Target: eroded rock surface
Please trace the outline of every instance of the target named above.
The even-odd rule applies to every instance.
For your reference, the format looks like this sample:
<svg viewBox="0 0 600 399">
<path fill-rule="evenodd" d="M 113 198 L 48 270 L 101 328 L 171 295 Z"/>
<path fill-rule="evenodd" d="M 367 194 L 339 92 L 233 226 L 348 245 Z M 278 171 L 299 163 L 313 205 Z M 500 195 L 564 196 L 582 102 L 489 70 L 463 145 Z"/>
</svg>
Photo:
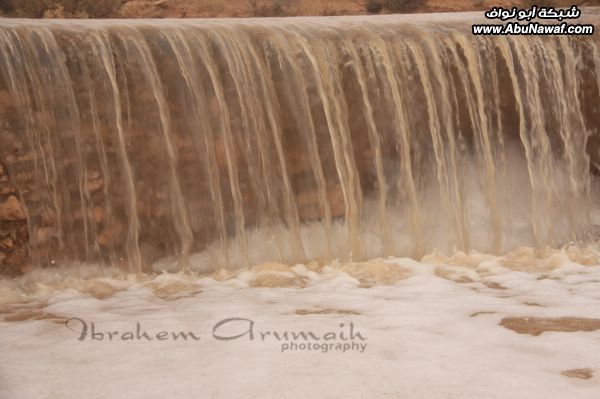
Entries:
<svg viewBox="0 0 600 399">
<path fill-rule="evenodd" d="M 11 184 L 5 165 L 0 162 L 0 275 L 14 276 L 22 273 L 26 266 L 28 254 L 27 249 L 28 235 L 26 218 L 26 214 L 14 188 Z"/>
</svg>

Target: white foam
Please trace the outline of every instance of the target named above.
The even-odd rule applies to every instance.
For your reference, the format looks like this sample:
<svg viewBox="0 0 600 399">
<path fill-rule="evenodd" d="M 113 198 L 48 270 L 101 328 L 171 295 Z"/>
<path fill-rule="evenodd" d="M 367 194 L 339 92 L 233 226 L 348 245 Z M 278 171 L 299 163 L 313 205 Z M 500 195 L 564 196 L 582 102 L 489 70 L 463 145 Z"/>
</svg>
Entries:
<svg viewBox="0 0 600 399">
<path fill-rule="evenodd" d="M 468 398 L 597 398 L 599 384 L 600 352 L 594 350 L 600 341 L 600 332 L 545 332 L 538 336 L 519 334 L 497 324 L 506 316 L 600 318 L 600 268 L 595 247 L 543 251 L 522 250 L 499 257 L 477 253 L 448 256 L 433 253 L 421 262 L 408 259 L 376 259 L 362 264 L 288 265 L 270 263 L 237 272 L 224 271 L 210 275 L 177 274 L 92 276 L 60 282 L 61 271 L 55 277 L 38 274 L 2 284 L 4 292 L 18 293 L 33 309 L 37 303 L 44 313 L 64 318 L 77 317 L 96 324 L 98 330 L 132 331 L 138 321 L 147 332 L 191 330 L 202 336 L 198 342 L 77 341 L 78 333 L 50 320 L 0 321 L 0 397 L 15 399 L 46 398 L 166 398 L 217 397 L 273 398 L 277 397 L 336 398 L 386 397 L 419 398 L 453 397 Z M 365 352 L 281 352 L 281 344 L 274 340 L 214 340 L 211 328 L 221 320 L 237 316 L 255 321 L 255 330 L 338 331 L 340 323 L 352 323 L 367 339 Z M 597 374 L 588 380 L 568 378 L 561 371 L 588 367 Z M 250 287 L 259 277 L 277 276 L 282 286 L 265 288 Z M 115 293 L 90 288 L 95 284 L 113 286 Z M 531 270 L 522 271 L 523 263 L 531 265 Z M 573 261 L 586 254 L 583 264 Z"/>
</svg>

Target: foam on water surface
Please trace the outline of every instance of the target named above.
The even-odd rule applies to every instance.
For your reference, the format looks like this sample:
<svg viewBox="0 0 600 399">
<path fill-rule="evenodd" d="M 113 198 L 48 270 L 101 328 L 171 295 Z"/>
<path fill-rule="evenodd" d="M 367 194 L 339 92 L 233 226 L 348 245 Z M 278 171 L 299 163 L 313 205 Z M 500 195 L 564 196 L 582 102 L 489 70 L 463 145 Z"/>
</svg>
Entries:
<svg viewBox="0 0 600 399">
<path fill-rule="evenodd" d="M 188 272 L 131 275 L 99 268 L 75 268 L 38 271 L 18 279 L 2 281 L 0 315 L 0 385 L 3 397 L 20 398 L 188 398 L 195 394 L 205 397 L 296 397 L 299 391 L 305 397 L 420 397 L 502 398 L 597 397 L 600 354 L 596 349 L 600 341 L 600 253 L 597 246 L 568 246 L 561 249 L 536 250 L 524 247 L 501 256 L 478 253 L 431 254 L 418 261 L 406 258 L 383 258 L 354 263 L 328 262 L 291 265 L 269 262 L 239 270 L 222 270 L 206 274 Z M 365 350 L 282 350 L 283 342 L 270 335 L 260 339 L 263 332 L 334 332 L 338 343 L 350 324 L 365 338 Z M 228 318 L 241 318 L 253 321 L 254 340 L 244 337 L 227 341 L 214 339 L 213 328 Z M 200 339 L 156 341 L 155 336 L 159 331 L 193 331 Z M 80 342 L 81 326 L 78 318 L 106 336 L 94 342 L 88 336 Z M 128 332 L 136 335 L 137 322 L 155 341 L 121 339 Z M 249 329 L 244 322 L 216 332 L 232 336 Z M 120 332 L 108 341 L 107 331 Z"/>
</svg>

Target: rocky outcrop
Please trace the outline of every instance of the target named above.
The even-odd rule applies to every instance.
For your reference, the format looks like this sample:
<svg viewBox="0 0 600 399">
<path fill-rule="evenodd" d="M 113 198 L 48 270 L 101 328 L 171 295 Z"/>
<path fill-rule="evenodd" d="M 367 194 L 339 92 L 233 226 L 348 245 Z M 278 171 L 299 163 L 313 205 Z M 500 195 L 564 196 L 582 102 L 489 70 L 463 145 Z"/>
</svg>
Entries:
<svg viewBox="0 0 600 399">
<path fill-rule="evenodd" d="M 0 162 L 0 275 L 14 276 L 23 272 L 27 265 L 28 251 L 27 252 L 28 236 L 26 214 L 14 188 L 11 184 L 5 165 Z"/>
</svg>

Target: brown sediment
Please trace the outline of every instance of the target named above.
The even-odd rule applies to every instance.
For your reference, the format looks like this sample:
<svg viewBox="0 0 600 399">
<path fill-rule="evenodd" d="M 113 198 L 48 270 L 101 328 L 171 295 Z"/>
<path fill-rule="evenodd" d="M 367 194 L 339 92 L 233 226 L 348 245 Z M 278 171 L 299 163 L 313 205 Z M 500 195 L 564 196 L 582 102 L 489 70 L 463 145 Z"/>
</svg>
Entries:
<svg viewBox="0 0 600 399">
<path fill-rule="evenodd" d="M 493 311 L 477 311 L 479 312 L 475 312 L 469 315 L 469 317 L 475 317 L 480 315 L 489 314 L 494 314 L 497 312 Z"/>
<path fill-rule="evenodd" d="M 116 293 L 121 290 L 107 283 L 93 280 L 85 282 L 82 286 L 77 288 L 80 292 L 91 295 L 97 299 L 105 299 L 110 297 Z"/>
<path fill-rule="evenodd" d="M 544 307 L 546 306 L 533 302 L 524 302 L 525 305 L 535 307 Z"/>
<path fill-rule="evenodd" d="M 333 314 L 348 315 L 360 315 L 361 313 L 353 310 L 345 309 L 336 309 L 327 308 L 323 309 L 298 309 L 294 312 L 298 315 L 329 315 Z"/>
<path fill-rule="evenodd" d="M 49 313 L 42 311 L 24 311 L 4 316 L 4 321 L 9 322 L 20 322 L 32 320 L 47 320 L 57 324 L 63 324 L 67 319 L 67 318 L 59 316 Z"/>
<path fill-rule="evenodd" d="M 567 377 L 574 378 L 583 379 L 587 379 L 585 380 L 592 378 L 594 373 L 592 369 L 588 368 L 581 368 L 579 369 L 573 369 L 562 371 L 561 374 Z"/>
<path fill-rule="evenodd" d="M 563 249 L 538 248 L 524 247 L 510 252 L 500 259 L 500 262 L 503 266 L 515 271 L 548 271 L 557 268 L 567 260 L 586 266 L 593 266 L 598 264 L 599 260 L 594 250 L 591 250 L 587 247 L 579 247 L 574 245 L 570 245 Z M 542 273 L 538 279 L 552 279 L 554 278 Z"/>
<path fill-rule="evenodd" d="M 460 251 L 456 251 L 452 256 L 448 256 L 438 253 L 427 255 L 421 259 L 422 262 L 455 266 L 462 266 L 460 267 L 468 266 L 475 267 L 486 261 L 493 259 L 496 256 L 483 253 L 467 253 Z"/>
<path fill-rule="evenodd" d="M 221 282 L 232 278 L 235 277 L 236 273 L 234 271 L 227 269 L 222 268 L 210 274 L 209 277 L 217 281 Z"/>
<path fill-rule="evenodd" d="M 320 263 L 314 260 L 310 260 L 312 261 L 307 262 L 305 266 L 311 271 L 318 273 L 322 271 L 323 267 Z"/>
<path fill-rule="evenodd" d="M 254 266 L 250 269 L 258 275 L 249 282 L 250 286 L 263 288 L 270 287 L 302 287 L 306 286 L 308 280 L 306 278 L 296 275 L 290 266 L 282 263 L 274 262 L 265 262 Z"/>
<path fill-rule="evenodd" d="M 292 275 L 294 276 L 271 273 L 265 273 L 267 274 L 262 274 L 256 277 L 251 281 L 249 285 L 253 287 L 262 288 L 292 287 L 305 287 L 307 283 L 307 279 L 303 277 Z"/>
<path fill-rule="evenodd" d="M 487 281 L 483 284 L 487 287 L 493 289 L 502 290 L 506 290 L 507 288 L 496 282 L 492 281 Z"/>
<path fill-rule="evenodd" d="M 285 272 L 292 273 L 291 267 L 288 265 L 276 262 L 264 262 L 252 267 L 252 270 L 256 272 Z"/>
<path fill-rule="evenodd" d="M 595 252 L 587 250 L 586 248 L 582 248 L 574 246 L 569 246 L 566 251 L 568 258 L 572 261 L 582 265 L 589 266 L 594 266 L 599 265 L 600 261 L 598 257 Z"/>
<path fill-rule="evenodd" d="M 459 283 L 472 283 L 473 281 L 469 276 L 463 275 L 458 272 L 440 267 L 437 267 L 434 272 L 435 276 L 442 278 Z"/>
<path fill-rule="evenodd" d="M 531 271 L 546 270 L 551 267 L 543 260 L 544 255 L 541 250 L 529 247 L 523 247 L 509 252 L 503 258 L 499 259 L 502 266 L 514 271 Z"/>
<path fill-rule="evenodd" d="M 1 306 L 0 307 L 0 320 L 7 322 L 22 322 L 32 320 L 48 320 L 59 324 L 64 322 L 66 318 L 49 313 L 44 310 L 47 305 L 45 302 L 34 303 L 26 302 L 20 302 Z"/>
<path fill-rule="evenodd" d="M 529 334 L 534 336 L 538 336 L 545 332 L 588 332 L 600 330 L 600 319 L 572 317 L 547 318 L 535 317 L 508 317 L 501 320 L 500 325 L 519 334 Z"/>
<path fill-rule="evenodd" d="M 359 280 L 362 288 L 368 288 L 375 285 L 393 285 L 400 281 L 408 278 L 412 275 L 411 271 L 403 268 L 397 264 L 389 263 L 379 260 L 373 260 L 365 262 L 352 262 L 333 267 Z"/>
<path fill-rule="evenodd" d="M 162 283 L 151 282 L 145 285 L 150 288 L 158 298 L 169 300 L 178 299 L 183 297 L 187 297 L 194 296 L 202 291 L 196 285 L 184 282 L 178 281 L 174 281 L 176 282 Z"/>
<path fill-rule="evenodd" d="M 0 315 L 9 314 L 15 312 L 26 310 L 36 309 L 40 309 L 45 307 L 47 303 L 34 303 L 27 301 L 18 301 L 12 303 L 4 304 L 0 306 Z"/>
</svg>

